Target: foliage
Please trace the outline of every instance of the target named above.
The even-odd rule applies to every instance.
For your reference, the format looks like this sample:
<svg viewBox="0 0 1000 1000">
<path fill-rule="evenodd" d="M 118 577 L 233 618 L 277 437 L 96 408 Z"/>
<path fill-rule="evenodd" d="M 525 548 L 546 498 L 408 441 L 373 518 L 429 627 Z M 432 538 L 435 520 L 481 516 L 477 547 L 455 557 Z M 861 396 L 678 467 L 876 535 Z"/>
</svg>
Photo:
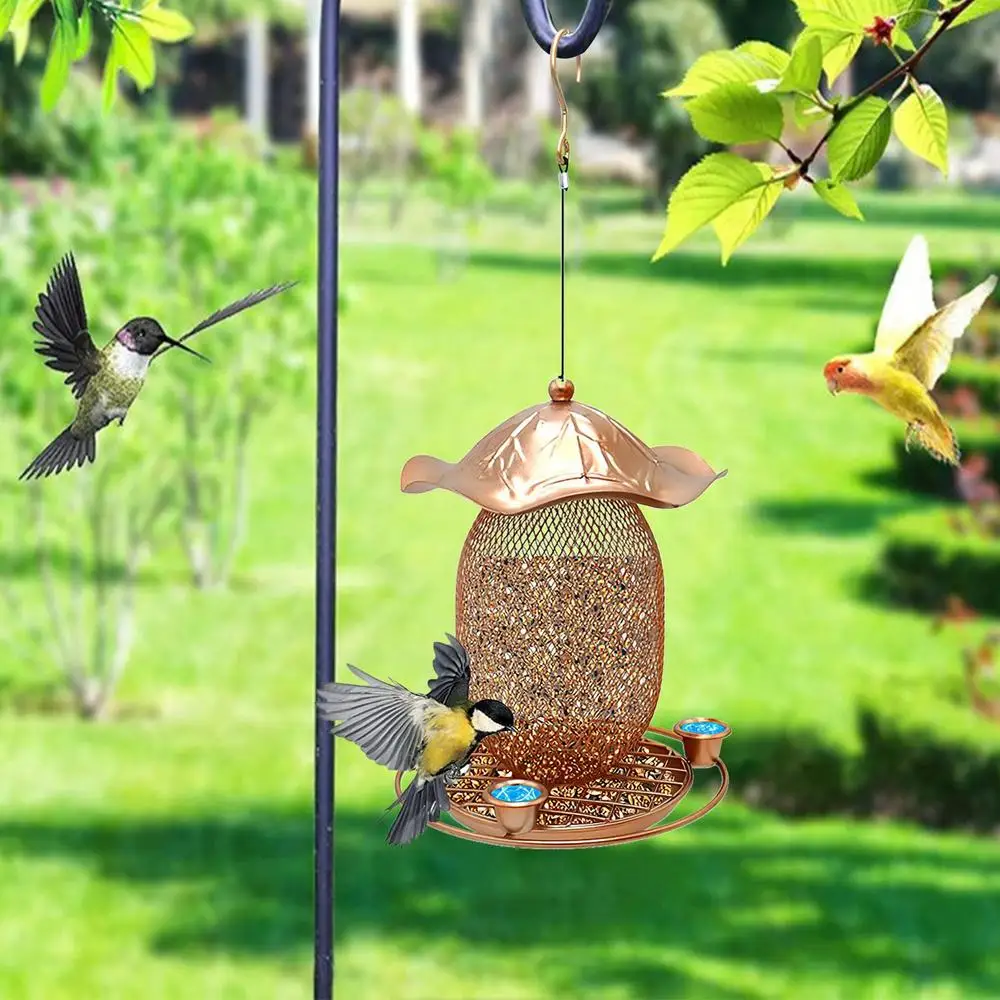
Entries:
<svg viewBox="0 0 1000 1000">
<path fill-rule="evenodd" d="M 711 5 L 703 0 L 678 0 L 669 4 L 653 0 L 632 0 L 620 10 L 612 9 L 617 19 L 616 43 L 608 58 L 587 60 L 580 87 L 574 87 L 569 95 L 571 100 L 579 100 L 594 128 L 632 133 L 652 140 L 657 188 L 661 195 L 707 147 L 707 142 L 690 128 L 681 109 L 655 96 L 665 80 L 685 72 L 698 57 L 727 43 L 726 33 Z"/>
<path fill-rule="evenodd" d="M 917 683 L 899 678 L 893 685 L 879 686 L 865 697 L 858 724 L 864 753 L 858 781 L 859 805 L 867 812 L 904 816 L 932 828 L 961 828 L 993 833 L 1000 822 L 1000 800 L 986 792 L 1000 783 L 1000 744 L 987 721 L 975 718 L 957 696 L 959 692 L 941 683 Z"/>
<path fill-rule="evenodd" d="M 390 202 L 390 222 L 397 222 L 404 207 L 416 157 L 420 132 L 420 124 L 398 98 L 372 88 L 358 86 L 350 88 L 340 98 L 340 125 L 342 138 L 341 173 L 343 180 L 345 207 L 348 217 L 356 216 L 364 189 L 375 179 L 391 180 L 393 192 Z"/>
<path fill-rule="evenodd" d="M 901 438 L 894 441 L 893 448 L 895 465 L 900 485 L 904 488 L 949 499 L 960 499 L 956 482 L 956 470 L 934 458 L 922 449 L 906 447 Z M 965 460 L 986 461 L 986 477 L 988 481 L 1000 481 L 1000 430 L 996 418 L 982 417 L 971 419 L 960 419 L 951 417 L 950 421 L 957 435 Z"/>
<path fill-rule="evenodd" d="M 142 92 L 151 87 L 157 74 L 154 42 L 177 43 L 191 36 L 194 30 L 192 24 L 180 13 L 162 6 L 161 0 L 145 0 L 141 7 L 135 7 L 130 0 L 86 0 L 78 7 L 76 0 L 49 0 L 53 16 L 47 59 L 40 86 L 41 105 L 46 110 L 53 109 L 66 88 L 72 64 L 88 58 L 93 47 L 95 30 L 106 33 L 110 39 L 105 59 L 103 85 L 103 105 L 107 111 L 116 99 L 118 72 L 125 72 Z M 28 48 L 33 23 L 46 0 L 0 0 L 0 41 L 9 32 L 13 42 L 15 63 L 20 64 Z"/>
<path fill-rule="evenodd" d="M 939 610 L 950 596 L 958 597 L 976 611 L 985 614 L 1000 614 L 1000 533 L 985 530 L 971 509 L 963 508 L 956 511 L 935 509 L 903 514 L 889 520 L 883 525 L 885 534 L 881 560 L 883 575 L 894 598 L 922 609 Z"/>
<path fill-rule="evenodd" d="M 37 550 L 47 601 L 19 644 L 38 649 L 38 638 L 59 632 L 66 637 L 58 663 L 80 713 L 99 716 L 126 666 L 133 631 L 132 608 L 141 563 L 151 545 L 173 537 L 179 541 L 200 586 L 225 584 L 248 533 L 252 432 L 269 417 L 272 402 L 303 391 L 313 330 L 311 303 L 295 289 L 213 329 L 205 348 L 217 363 L 194 370 L 180 351 L 156 363 L 130 420 L 99 435 L 97 465 L 14 490 L 25 506 L 13 523 L 19 526 L 13 549 Z M 167 139 L 157 125 L 141 142 L 120 183 L 97 189 L 37 188 L 29 200 L 0 185 L 0 313 L 6 333 L 0 340 L 0 413 L 19 468 L 67 422 L 73 404 L 64 386 L 29 350 L 24 331 L 37 293 L 58 257 L 73 249 L 80 268 L 94 339 L 102 344 L 131 314 L 157 315 L 175 335 L 223 305 L 286 277 L 309 279 L 313 269 L 313 194 L 306 174 L 279 172 L 227 146 L 223 136 L 175 132 Z M 148 140 L 158 151 L 151 160 L 142 152 Z M 67 561 L 73 566 L 69 583 L 60 583 Z M 76 609 L 90 602 L 91 610 L 81 616 Z"/>
<path fill-rule="evenodd" d="M 428 182 L 430 193 L 439 208 L 438 232 L 445 242 L 439 245 L 438 262 L 439 277 L 451 276 L 465 264 L 468 252 L 468 237 L 475 231 L 494 183 L 494 175 L 481 152 L 478 132 L 464 128 L 455 128 L 444 131 L 431 127 L 422 130 L 418 135 L 419 169 Z"/>
<path fill-rule="evenodd" d="M 957 354 L 938 383 L 938 397 L 952 397 L 957 390 L 964 387 L 975 395 L 977 407 L 981 412 L 1000 416 L 1000 358 L 985 359 L 967 355 Z"/>
<path fill-rule="evenodd" d="M 708 155 L 686 173 L 670 197 L 665 234 L 653 258 L 659 260 L 703 226 L 712 225 L 721 243 L 723 264 L 766 218 L 784 192 L 805 181 L 827 205 L 846 216 L 862 217 L 845 185 L 863 179 L 878 165 L 894 132 L 906 149 L 947 173 L 948 114 L 938 94 L 915 76 L 925 55 L 948 30 L 968 24 L 998 8 L 989 0 L 793 0 L 804 27 L 788 51 L 762 41 L 746 41 L 733 49 L 708 52 L 693 63 L 679 83 L 663 93 L 665 98 L 681 98 L 695 131 L 708 141 L 720 143 L 777 143 L 787 153 L 787 166 L 754 163 L 732 153 Z M 897 60 L 893 68 L 853 97 L 841 98 L 824 94 L 823 79 L 831 86 L 853 61 L 863 44 L 889 49 Z M 781 142 L 786 120 L 823 127 L 820 138 L 805 156 L 799 156 Z M 830 175 L 825 185 L 814 174 L 814 165 L 824 148 Z M 898 86 L 887 100 L 878 93 L 898 81 Z"/>
</svg>

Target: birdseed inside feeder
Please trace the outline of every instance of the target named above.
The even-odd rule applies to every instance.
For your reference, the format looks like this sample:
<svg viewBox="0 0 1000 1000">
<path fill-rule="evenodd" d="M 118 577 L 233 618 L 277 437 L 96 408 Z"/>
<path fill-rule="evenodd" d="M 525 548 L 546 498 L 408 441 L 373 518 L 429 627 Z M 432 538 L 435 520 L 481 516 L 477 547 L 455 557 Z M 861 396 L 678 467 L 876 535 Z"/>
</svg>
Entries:
<svg viewBox="0 0 1000 1000">
<path fill-rule="evenodd" d="M 574 400 L 571 381 L 552 380 L 548 402 L 522 410 L 489 433 L 454 465 L 426 455 L 412 457 L 402 469 L 401 486 L 406 494 L 445 488 L 475 501 L 481 509 L 465 541 L 457 573 L 456 632 L 473 662 L 471 698 L 497 697 L 513 708 L 517 732 L 490 744 L 502 770 L 547 786 L 580 786 L 607 775 L 642 742 L 653 716 L 661 687 L 664 625 L 664 582 L 659 550 L 639 505 L 672 509 L 692 502 L 721 476 L 692 451 L 672 446 L 650 448 L 610 416 Z"/>
</svg>

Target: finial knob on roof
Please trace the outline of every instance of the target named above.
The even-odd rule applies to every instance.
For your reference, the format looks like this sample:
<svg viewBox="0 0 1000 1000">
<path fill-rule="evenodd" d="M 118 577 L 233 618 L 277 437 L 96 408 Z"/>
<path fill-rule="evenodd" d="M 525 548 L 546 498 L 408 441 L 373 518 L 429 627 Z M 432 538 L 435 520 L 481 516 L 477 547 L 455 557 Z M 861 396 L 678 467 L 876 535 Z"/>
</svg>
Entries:
<svg viewBox="0 0 1000 1000">
<path fill-rule="evenodd" d="M 552 402 L 568 402 L 572 400 L 575 388 L 574 384 L 571 380 L 560 378 L 555 378 L 550 381 L 548 388 L 549 397 Z"/>
</svg>

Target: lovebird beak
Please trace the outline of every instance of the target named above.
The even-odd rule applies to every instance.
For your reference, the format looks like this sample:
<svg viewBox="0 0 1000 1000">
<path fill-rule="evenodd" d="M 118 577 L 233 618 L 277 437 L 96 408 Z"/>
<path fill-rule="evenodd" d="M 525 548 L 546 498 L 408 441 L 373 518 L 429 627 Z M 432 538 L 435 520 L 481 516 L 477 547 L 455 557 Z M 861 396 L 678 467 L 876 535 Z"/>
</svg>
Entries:
<svg viewBox="0 0 1000 1000">
<path fill-rule="evenodd" d="M 833 378 L 828 378 L 827 381 L 828 390 L 832 395 L 836 395 L 838 391 L 838 386 L 836 382 Z"/>
<path fill-rule="evenodd" d="M 165 342 L 174 347 L 177 347 L 196 357 L 210 364 L 210 359 L 192 349 L 183 343 L 168 336 L 164 335 L 163 338 Z"/>
</svg>

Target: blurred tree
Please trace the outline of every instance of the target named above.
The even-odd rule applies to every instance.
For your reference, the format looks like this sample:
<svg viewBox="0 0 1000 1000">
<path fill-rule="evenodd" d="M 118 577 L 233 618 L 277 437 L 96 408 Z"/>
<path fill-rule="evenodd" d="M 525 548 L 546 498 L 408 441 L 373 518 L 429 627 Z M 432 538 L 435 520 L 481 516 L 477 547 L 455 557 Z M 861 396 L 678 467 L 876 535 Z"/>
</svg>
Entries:
<svg viewBox="0 0 1000 1000">
<path fill-rule="evenodd" d="M 0 579 L 0 600 L 17 627 L 13 640 L 17 653 L 34 667 L 49 658 L 57 668 L 75 711 L 84 719 L 103 717 L 129 662 L 135 629 L 135 595 L 141 565 L 165 529 L 174 489 L 160 439 L 124 432 L 99 439 L 99 463 L 52 480 L 17 484 L 12 503 L 16 514 L 0 526 L 6 553 L 29 555 L 44 598 L 39 605 L 24 601 L 22 586 Z M 27 338 L 20 333 L 0 340 L 0 425 L 23 466 L 64 427 L 73 409 L 69 392 L 38 359 L 23 356 Z M 4 207 L 3 217 L 8 238 L 0 242 L 0 305 L 5 313 L 31 314 L 31 297 L 24 289 L 35 287 L 59 245 L 62 211 L 34 210 L 24 204 Z M 94 287 L 83 267 L 92 319 L 105 319 L 101 288 Z M 31 240 L 16 238 L 30 227 Z"/>
<path fill-rule="evenodd" d="M 607 59 L 591 60 L 582 77 L 582 87 L 574 87 L 567 97 L 579 99 L 593 127 L 611 132 L 626 129 L 638 138 L 650 138 L 654 146 L 657 189 L 660 196 L 709 145 L 695 134 L 683 110 L 660 96 L 665 87 L 682 77 L 687 68 L 704 52 L 725 47 L 728 43 L 723 23 L 708 0 L 675 0 L 667 4 L 656 0 L 627 0 L 619 13 L 612 51 Z"/>
<path fill-rule="evenodd" d="M 714 6 L 730 38 L 734 44 L 753 39 L 766 41 L 783 47 L 799 27 L 794 4 L 786 0 L 714 0 Z"/>
</svg>

